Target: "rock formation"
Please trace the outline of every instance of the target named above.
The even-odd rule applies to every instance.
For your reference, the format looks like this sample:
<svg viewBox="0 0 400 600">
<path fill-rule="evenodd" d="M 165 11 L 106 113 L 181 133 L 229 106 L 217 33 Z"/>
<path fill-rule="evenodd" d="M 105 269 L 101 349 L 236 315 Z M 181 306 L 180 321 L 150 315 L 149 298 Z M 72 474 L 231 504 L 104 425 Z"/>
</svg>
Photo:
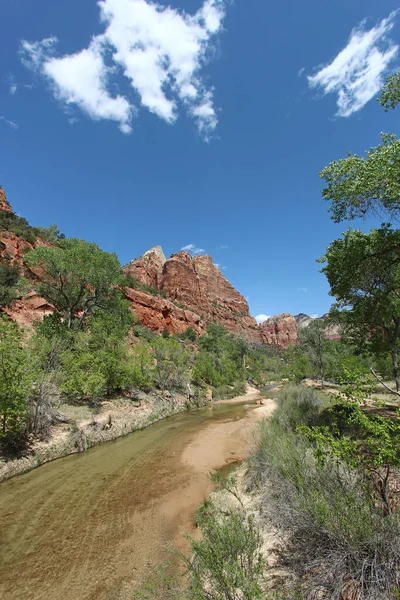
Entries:
<svg viewBox="0 0 400 600">
<path fill-rule="evenodd" d="M 124 268 L 125 274 L 129 275 L 136 279 L 141 283 L 152 287 L 158 290 L 160 290 L 162 286 L 163 268 L 166 260 L 162 247 L 158 245 L 145 252 L 140 258 L 134 259 Z"/>
<path fill-rule="evenodd" d="M 325 333 L 327 339 L 332 340 L 341 340 L 341 330 L 340 325 L 328 322 L 328 312 L 321 317 L 311 317 L 303 313 L 299 313 L 301 314 L 294 316 L 299 330 L 309 326 L 311 322 L 315 320 L 319 321 L 326 322 Z"/>
<path fill-rule="evenodd" d="M 8 201 L 7 200 L 4 190 L 0 187 L 0 210 L 2 210 L 8 212 L 12 212 L 12 209 Z"/>
<path fill-rule="evenodd" d="M 164 295 L 168 301 L 169 311 L 164 300 L 164 310 L 159 311 L 159 306 L 163 304 L 161 297 L 153 298 L 145 311 L 142 296 L 137 307 L 134 298 L 139 296 L 130 292 L 132 305 L 144 324 L 152 329 L 159 331 L 166 327 L 171 331 L 175 331 L 175 326 L 179 322 L 179 333 L 184 323 L 191 326 L 200 334 L 204 331 L 207 323 L 215 322 L 224 326 L 227 330 L 238 334 L 253 342 L 260 343 L 261 339 L 259 329 L 254 318 L 250 316 L 248 304 L 241 294 L 228 282 L 209 255 L 192 257 L 186 250 L 173 255 L 167 261 L 160 246 L 156 246 L 146 252 L 142 257 L 135 259 L 124 268 L 125 272 L 141 282 L 154 288 Z"/>
<path fill-rule="evenodd" d="M 298 344 L 298 331 L 295 317 L 289 313 L 285 313 L 270 318 L 260 325 L 260 329 L 262 341 L 265 344 L 273 344 L 285 348 L 292 344 Z"/>
<path fill-rule="evenodd" d="M 182 333 L 189 327 L 193 328 L 198 335 L 205 333 L 208 323 L 216 323 L 253 343 L 273 344 L 284 348 L 298 342 L 297 329 L 309 324 L 313 319 L 301 313 L 296 318 L 287 313 L 273 317 L 258 326 L 255 320 L 250 314 L 248 305 L 244 297 L 231 285 L 208 255 L 192 257 L 188 252 L 182 251 L 166 259 L 161 246 L 154 246 L 140 257 L 132 260 L 124 269 L 125 274 L 129 275 L 142 285 L 144 289 L 128 288 L 126 293 L 131 305 L 132 310 L 143 325 L 156 332 L 161 332 L 166 328 L 172 333 Z M 19 267 L 23 275 L 32 282 L 40 280 L 42 274 L 40 269 L 29 269 L 24 265 L 23 258 L 25 254 L 34 248 L 48 243 L 38 238 L 33 244 L 10 231 L 0 231 L 0 259 Z M 27 296 L 16 301 L 6 312 L 23 326 L 31 327 L 34 321 L 52 312 L 54 308 L 32 291 Z M 0 211 L 13 212 L 6 198 L 4 191 L 0 187 Z M 329 326 L 326 337 L 336 339 L 341 336 L 336 329 Z"/>
</svg>

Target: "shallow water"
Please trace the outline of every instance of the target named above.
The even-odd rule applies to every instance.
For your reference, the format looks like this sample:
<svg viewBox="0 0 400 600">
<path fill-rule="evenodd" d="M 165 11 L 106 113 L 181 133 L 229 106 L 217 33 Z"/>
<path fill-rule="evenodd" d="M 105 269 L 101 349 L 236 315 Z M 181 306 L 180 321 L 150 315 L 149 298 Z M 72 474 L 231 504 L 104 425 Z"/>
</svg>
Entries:
<svg viewBox="0 0 400 600">
<path fill-rule="evenodd" d="M 148 567 L 166 557 L 166 545 L 171 542 L 184 547 L 183 528 L 191 529 L 194 511 L 211 489 L 211 484 L 205 475 L 182 461 L 182 453 L 196 435 L 211 424 L 223 427 L 225 423 L 244 419 L 247 412 L 243 404 L 214 406 L 177 415 L 123 438 L 91 449 L 83 454 L 69 456 L 0 484 L 0 598 L 7 600 L 72 600 L 89 599 L 93 600 L 129 598 L 132 585 L 140 582 Z M 226 461 L 232 460 L 232 456 L 226 456 Z"/>
</svg>

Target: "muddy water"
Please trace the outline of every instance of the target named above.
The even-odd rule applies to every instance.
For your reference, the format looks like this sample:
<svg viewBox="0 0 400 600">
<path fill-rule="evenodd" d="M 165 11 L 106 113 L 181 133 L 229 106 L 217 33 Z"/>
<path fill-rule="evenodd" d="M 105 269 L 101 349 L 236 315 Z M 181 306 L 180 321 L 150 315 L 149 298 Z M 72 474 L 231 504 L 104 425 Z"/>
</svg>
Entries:
<svg viewBox="0 0 400 600">
<path fill-rule="evenodd" d="M 183 529 L 193 529 L 193 512 L 212 488 L 205 472 L 239 458 L 245 449 L 243 431 L 251 425 L 250 411 L 242 405 L 217 406 L 177 415 L 129 436 L 90 450 L 86 453 L 61 459 L 0 485 L 0 599 L 5 600 L 104 600 L 130 598 L 130 591 L 143 577 L 149 565 L 154 564 L 166 557 L 166 545 L 171 542 L 182 547 L 184 543 Z"/>
</svg>

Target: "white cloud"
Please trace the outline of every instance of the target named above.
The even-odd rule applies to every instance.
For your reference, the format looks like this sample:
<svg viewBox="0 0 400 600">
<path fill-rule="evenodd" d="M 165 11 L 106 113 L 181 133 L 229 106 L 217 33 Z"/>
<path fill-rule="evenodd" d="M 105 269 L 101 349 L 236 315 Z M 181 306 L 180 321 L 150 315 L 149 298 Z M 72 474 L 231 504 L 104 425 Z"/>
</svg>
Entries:
<svg viewBox="0 0 400 600">
<path fill-rule="evenodd" d="M 196 246 L 195 244 L 189 244 L 181 248 L 181 251 L 187 251 L 191 253 L 193 255 L 197 255 L 204 254 L 205 250 Z"/>
<path fill-rule="evenodd" d="M 338 94 L 337 105 L 337 116 L 347 117 L 363 108 L 379 91 L 383 85 L 384 77 L 389 65 L 396 56 L 399 47 L 388 38 L 388 34 L 392 29 L 398 11 L 394 11 L 370 30 L 365 30 L 365 20 L 352 31 L 347 45 L 334 59 L 330 64 L 323 67 L 316 74 L 307 77 L 310 87 L 322 89 L 323 94 L 334 93 Z"/>
<path fill-rule="evenodd" d="M 303 68 L 299 69 L 298 73 L 298 77 L 302 77 L 301 76 L 305 70 L 305 67 L 301 67 Z"/>
<path fill-rule="evenodd" d="M 223 245 L 219 246 L 215 249 L 220 250 L 228 249 L 228 246 L 226 245 Z"/>
<path fill-rule="evenodd" d="M 205 0 L 201 8 L 193 16 L 186 12 L 146 0 L 99 0 L 100 17 L 105 29 L 103 33 L 92 38 L 89 47 L 78 52 L 59 58 L 54 58 L 54 46 L 57 40 L 53 36 L 40 42 L 23 41 L 21 45 L 23 62 L 32 69 L 46 76 L 51 83 L 55 97 L 68 105 L 76 104 L 92 118 L 116 120 L 125 134 L 131 131 L 131 119 L 135 110 L 133 100 L 119 95 L 113 97 L 109 91 L 111 74 L 122 72 L 129 82 L 135 97 L 139 96 L 141 105 L 168 123 L 177 121 L 179 104 L 183 104 L 197 123 L 199 131 L 205 139 L 209 138 L 217 124 L 216 111 L 213 104 L 212 90 L 207 90 L 200 74 L 201 69 L 209 58 L 212 47 L 212 38 L 222 30 L 222 24 L 225 14 L 225 0 Z M 113 67 L 106 66 L 105 56 L 113 62 Z"/>
<path fill-rule="evenodd" d="M 17 91 L 17 85 L 14 83 L 10 85 L 9 91 L 11 95 L 15 95 L 15 94 Z"/>
<path fill-rule="evenodd" d="M 270 315 L 260 314 L 255 317 L 255 318 L 258 324 L 261 324 L 270 318 Z"/>
<path fill-rule="evenodd" d="M 2 121 L 6 123 L 7 125 L 13 129 L 18 129 L 18 127 L 17 123 L 13 122 L 13 121 L 8 119 L 3 116 L 0 116 L 0 121 Z"/>
<path fill-rule="evenodd" d="M 314 314 L 312 315 L 311 316 L 312 319 L 316 319 L 320 316 L 318 314 Z"/>
<path fill-rule="evenodd" d="M 300 292 L 306 293 L 308 292 L 307 288 L 303 287 L 299 288 L 296 290 Z"/>
<path fill-rule="evenodd" d="M 125 133 L 130 133 L 131 107 L 127 99 L 121 96 L 112 97 L 107 90 L 108 79 L 110 74 L 110 68 L 106 67 L 102 54 L 103 49 L 98 39 L 94 38 L 88 48 L 77 53 L 59 58 L 48 56 L 57 40 L 53 37 L 41 42 L 32 43 L 26 42 L 22 43 L 24 62 L 32 61 L 31 67 L 38 69 L 46 76 L 51 83 L 55 97 L 67 106 L 76 104 L 94 120 L 105 119 L 113 120 L 118 122 L 121 130 Z"/>
</svg>

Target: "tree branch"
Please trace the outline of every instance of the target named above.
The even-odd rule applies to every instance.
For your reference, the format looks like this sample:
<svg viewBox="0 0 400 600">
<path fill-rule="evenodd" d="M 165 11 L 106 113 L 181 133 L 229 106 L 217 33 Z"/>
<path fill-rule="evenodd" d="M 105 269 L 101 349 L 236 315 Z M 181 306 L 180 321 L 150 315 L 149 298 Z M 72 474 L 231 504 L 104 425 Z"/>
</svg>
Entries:
<svg viewBox="0 0 400 600">
<path fill-rule="evenodd" d="M 386 384 L 384 382 L 375 372 L 371 366 L 371 370 L 370 368 L 372 374 L 378 381 L 380 383 L 393 394 L 400 397 L 400 392 L 395 391 Z"/>
</svg>

